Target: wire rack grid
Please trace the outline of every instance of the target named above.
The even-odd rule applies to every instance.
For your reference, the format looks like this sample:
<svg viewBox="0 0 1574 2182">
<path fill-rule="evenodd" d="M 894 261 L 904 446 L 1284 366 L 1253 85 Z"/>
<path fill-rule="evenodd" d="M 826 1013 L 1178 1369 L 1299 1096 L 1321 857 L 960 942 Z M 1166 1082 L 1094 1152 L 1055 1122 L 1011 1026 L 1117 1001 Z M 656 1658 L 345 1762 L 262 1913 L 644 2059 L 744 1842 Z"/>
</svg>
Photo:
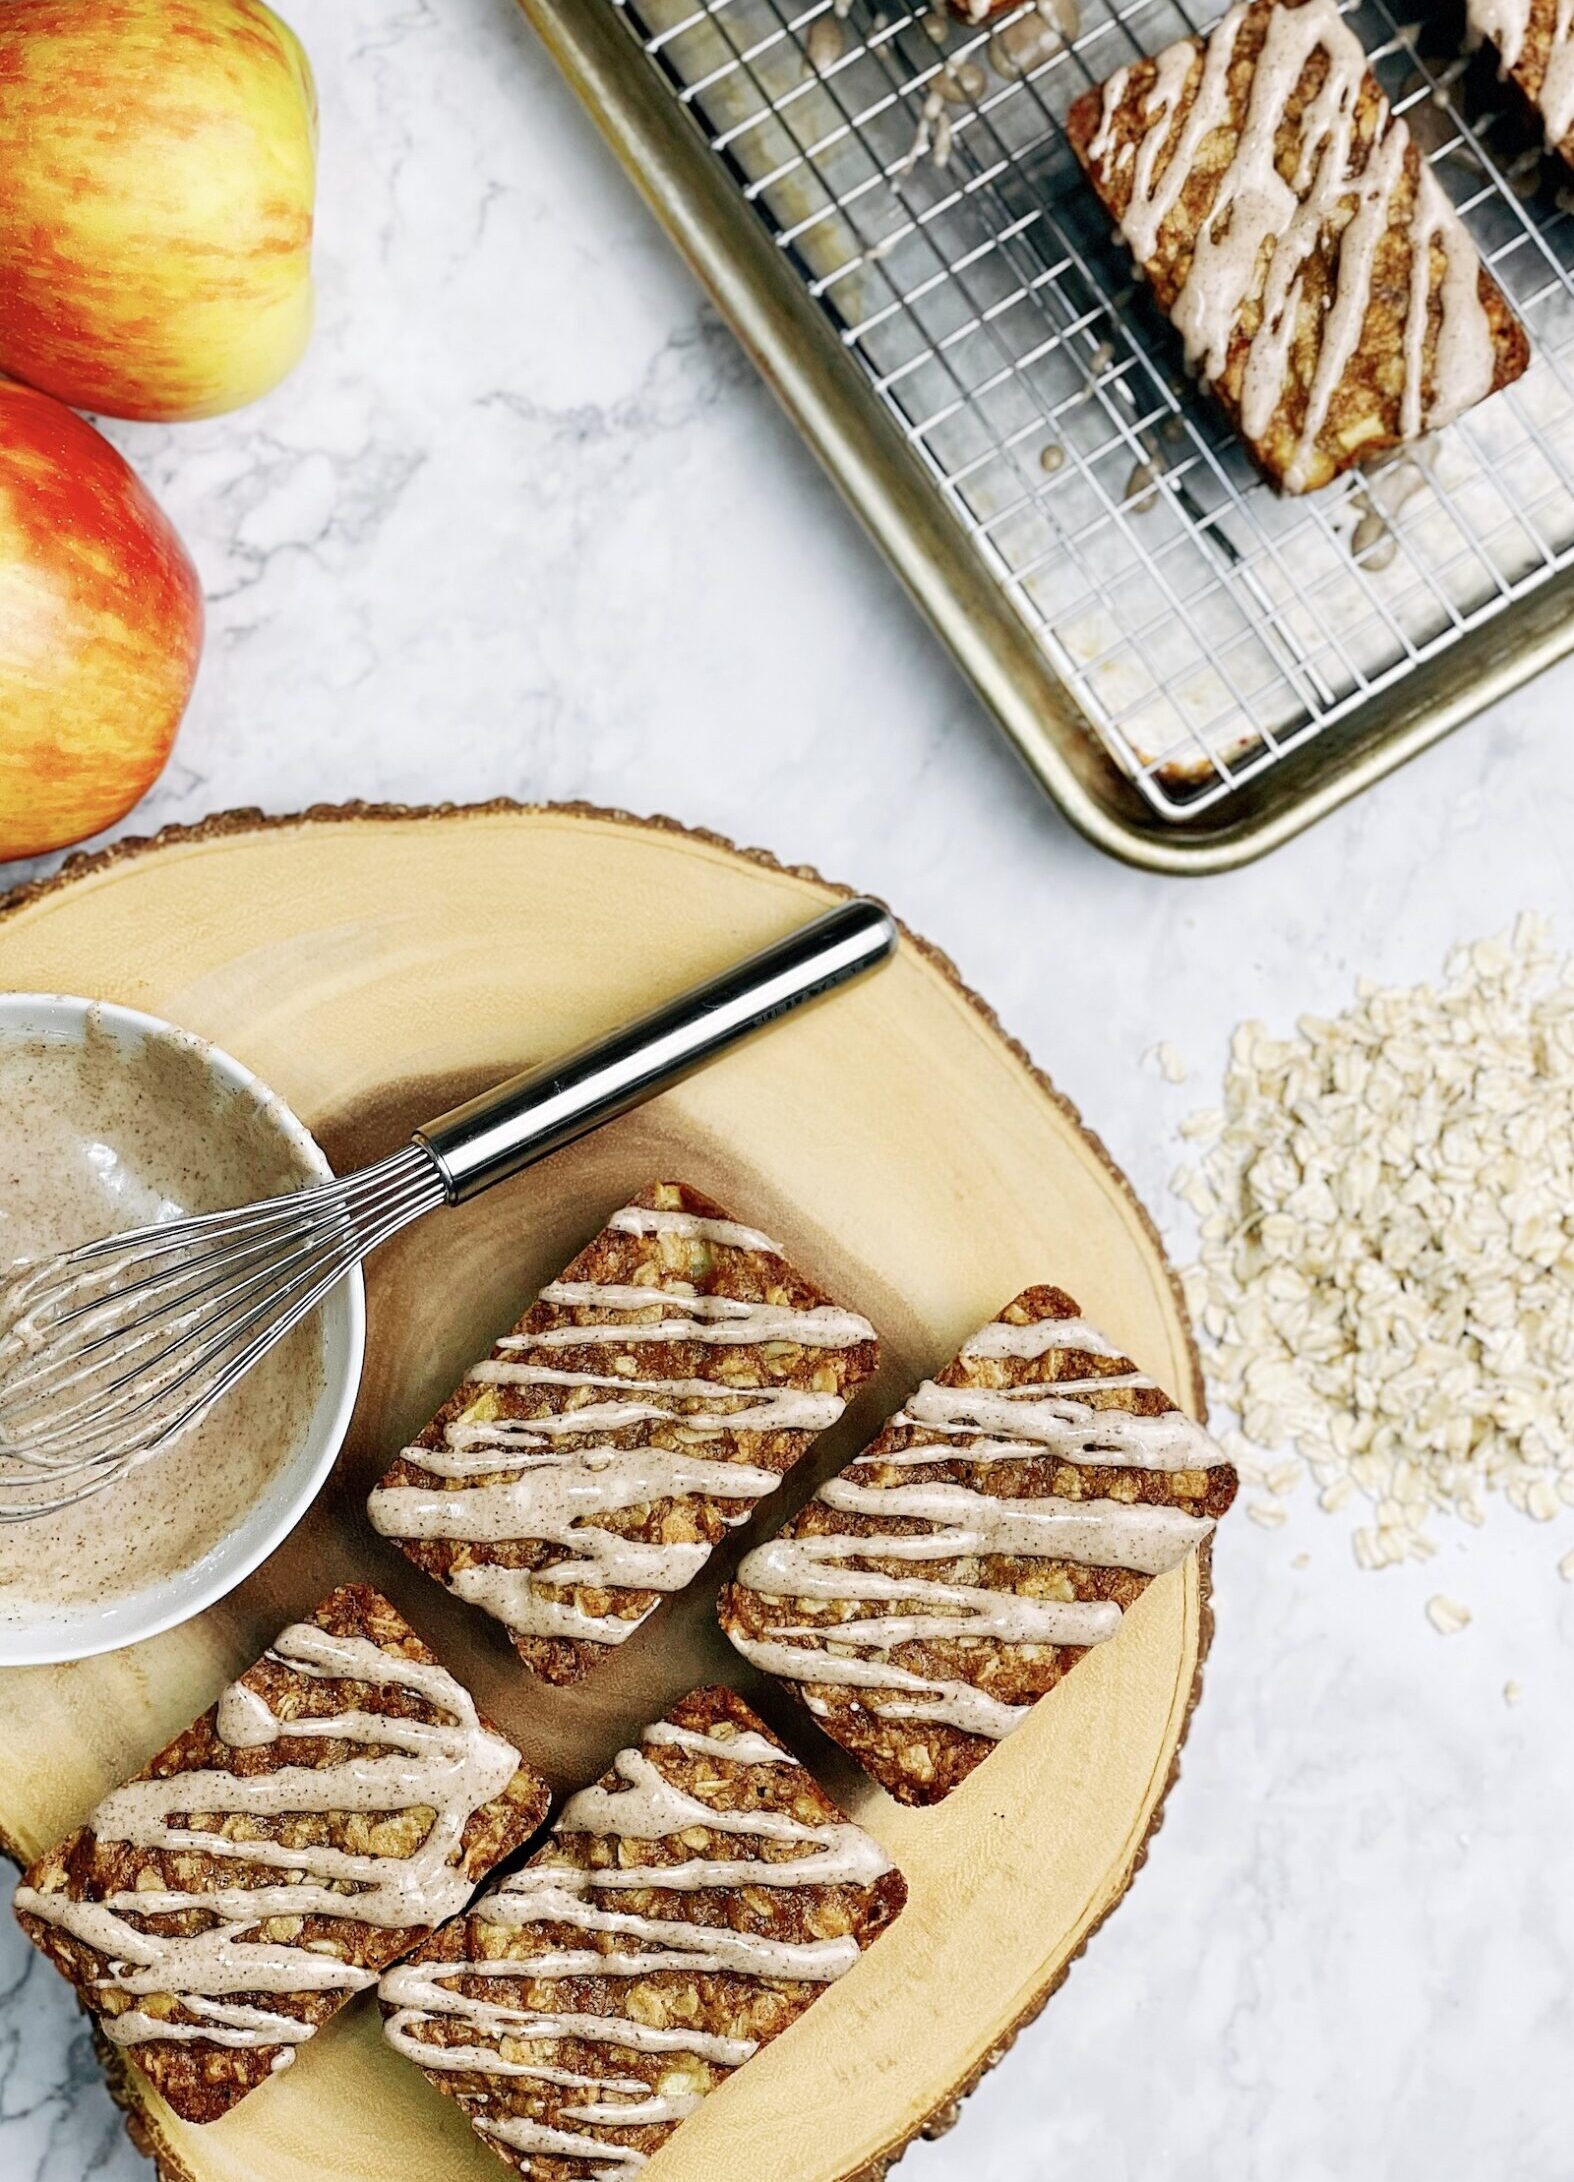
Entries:
<svg viewBox="0 0 1574 2182">
<path fill-rule="evenodd" d="M 1348 0 L 1344 8 L 1393 107 L 1406 121 L 1531 336 L 1534 362 L 1524 379 L 1403 457 L 1299 500 L 1277 496 L 1259 479 L 1225 423 L 1187 378 L 1176 339 L 1144 294 L 1067 144 L 1063 120 L 1074 98 L 1128 61 L 1204 28 L 1222 9 L 1148 0 L 1038 0 L 979 25 L 866 0 L 596 0 L 614 8 L 797 271 L 922 461 L 958 523 L 960 549 L 976 552 L 1027 623 L 1105 746 L 1162 818 L 1193 818 L 1574 562 L 1574 206 L 1485 67 L 1462 58 L 1460 36 L 1401 22 L 1382 0 Z"/>
</svg>

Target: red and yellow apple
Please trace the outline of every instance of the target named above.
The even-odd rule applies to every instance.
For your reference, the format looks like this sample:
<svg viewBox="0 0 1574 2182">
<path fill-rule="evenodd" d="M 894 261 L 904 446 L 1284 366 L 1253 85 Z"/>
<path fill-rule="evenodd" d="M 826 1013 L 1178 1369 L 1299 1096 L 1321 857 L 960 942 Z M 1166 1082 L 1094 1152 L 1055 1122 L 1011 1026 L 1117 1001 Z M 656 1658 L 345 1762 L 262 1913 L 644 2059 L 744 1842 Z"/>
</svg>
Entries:
<svg viewBox="0 0 1574 2182">
<path fill-rule="evenodd" d="M 264 394 L 288 373 L 305 349 L 312 318 L 311 244 L 315 180 L 316 106 L 309 64 L 292 31 L 259 0 L 5 0 L 0 7 L 0 369 L 77 407 L 128 418 L 179 420 L 224 413 Z"/>
<path fill-rule="evenodd" d="M 196 573 L 173 527 L 125 461 L 93 427 L 45 394 L 0 378 L 0 862 L 77 842 L 120 818 L 152 786 L 168 756 L 195 679 L 202 642 L 202 596 Z"/>
</svg>

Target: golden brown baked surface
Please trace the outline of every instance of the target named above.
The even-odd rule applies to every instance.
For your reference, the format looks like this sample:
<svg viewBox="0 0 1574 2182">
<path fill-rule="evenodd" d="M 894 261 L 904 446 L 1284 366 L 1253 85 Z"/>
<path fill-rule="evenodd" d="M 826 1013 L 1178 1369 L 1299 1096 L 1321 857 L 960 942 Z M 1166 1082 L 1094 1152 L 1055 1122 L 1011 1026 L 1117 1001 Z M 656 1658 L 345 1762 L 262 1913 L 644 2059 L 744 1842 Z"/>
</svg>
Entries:
<svg viewBox="0 0 1574 2182">
<path fill-rule="evenodd" d="M 368 1503 L 374 1523 L 429 1575 L 502 1619 L 523 1662 L 548 1682 L 573 1683 L 635 1629 L 666 1593 L 690 1581 L 712 1549 L 836 1417 L 877 1365 L 874 1329 L 834 1304 L 770 1244 L 685 1183 L 654 1183 L 623 1207 L 473 1372 L 383 1477 Z"/>
<path fill-rule="evenodd" d="M 1072 104 L 1066 133 L 1094 188 L 1127 241 L 1162 310 L 1178 322 L 1189 354 L 1268 480 L 1285 492 L 1318 489 L 1347 468 L 1435 428 L 1524 373 L 1530 355 L 1525 333 L 1369 70 L 1360 46 L 1329 0 L 1255 0 L 1231 8 L 1213 32 L 1131 65 Z"/>
<path fill-rule="evenodd" d="M 294 2048 L 429 1929 L 429 1920 L 400 1926 L 351 1915 L 354 1900 L 421 1849 L 446 1816 L 384 1784 L 345 1799 L 361 1807 L 336 1807 L 330 1770 L 350 1759 L 374 1775 L 433 1752 L 418 1792 L 459 1790 L 448 1811 L 445 1888 L 462 1902 L 490 1868 L 529 1838 L 546 1815 L 547 1787 L 479 1714 L 387 1600 L 364 1586 L 347 1586 L 326 1598 L 305 1627 L 351 1647 L 316 1652 L 295 1626 L 204 1715 L 149 1762 L 137 1783 L 194 1777 L 191 1804 L 165 1799 L 166 1822 L 180 1838 L 151 1847 L 111 1832 L 117 1790 L 79 1831 L 37 1861 L 22 1877 L 17 1910 L 23 1927 L 183 2120 L 214 2121 L 291 2058 Z M 216 1933 L 229 1922 L 223 1953 L 234 1974 L 202 1974 L 164 1952 L 155 1979 L 130 1990 L 119 1966 L 145 1935 L 166 1942 Z M 258 1918 L 240 1897 L 297 1883 L 303 1865 L 325 1859 L 336 1871 L 324 1891 L 344 1898 L 345 1914 L 323 1905 L 302 1915 L 285 1895 L 281 1914 Z M 247 1783 L 274 1780 L 288 1768 L 317 1773 L 327 1793 L 301 1795 L 283 1811 L 246 1809 Z M 102 1946 L 54 1921 L 62 1901 L 114 1914 L 122 1928 L 117 1943 Z M 472 1749 L 498 1790 L 473 1808 L 464 1803 L 461 1767 Z M 247 1948 L 277 1957 L 281 1979 L 264 1988 L 245 1984 Z M 220 1915 L 212 1906 L 153 1909 L 155 1901 L 210 1894 L 219 1885 L 235 1898 Z M 342 1736 L 320 1726 L 347 1713 L 367 1716 Z M 311 1669 L 305 1658 L 330 1667 L 349 1660 L 363 1670 L 355 1677 Z M 387 1661 L 388 1680 L 367 1679 L 376 1661 L 364 1645 Z M 220 1734 L 221 1718 L 244 1742 L 232 1747 Z M 301 1963 L 299 1989 L 288 1984 L 293 1956 Z M 262 1742 L 267 1715 L 281 1732 Z"/>
<path fill-rule="evenodd" d="M 389 2039 L 465 2110 L 483 2140 L 534 2182 L 579 2182 L 636 2166 L 666 2140 L 698 2102 L 814 2001 L 900 1911 L 905 1883 L 866 1834 L 850 1824 L 734 1692 L 718 1688 L 693 1692 L 585 1793 L 571 1800 L 537 1853 L 384 1979 L 380 1993 Z"/>
<path fill-rule="evenodd" d="M 930 1804 L 948 1795 L 1095 1644 L 1116 1635 L 1121 1616 L 1156 1574 L 1199 1546 L 1233 1500 L 1238 1479 L 1213 1440 L 1085 1322 L 1063 1291 L 1043 1285 L 1026 1290 L 911 1399 L 865 1451 L 810 1499 L 779 1535 L 747 1556 L 719 1604 L 723 1630 L 746 1657 L 786 1681 L 819 1721 L 896 1799 Z"/>
</svg>

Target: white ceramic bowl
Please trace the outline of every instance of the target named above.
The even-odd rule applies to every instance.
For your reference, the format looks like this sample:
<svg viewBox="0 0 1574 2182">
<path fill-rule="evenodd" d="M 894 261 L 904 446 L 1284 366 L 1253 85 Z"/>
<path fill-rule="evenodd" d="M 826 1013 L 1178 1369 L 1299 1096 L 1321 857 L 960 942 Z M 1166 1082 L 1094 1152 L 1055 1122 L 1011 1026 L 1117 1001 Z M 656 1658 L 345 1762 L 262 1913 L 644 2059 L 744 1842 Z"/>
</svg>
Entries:
<svg viewBox="0 0 1574 2182">
<path fill-rule="evenodd" d="M 117 1175 L 134 1167 L 139 1190 L 167 1191 L 181 1211 L 201 1212 L 330 1176 L 331 1168 L 309 1132 L 281 1101 L 230 1055 L 156 1018 L 118 1005 L 60 995 L 0 994 L 0 1061 L 24 1047 L 44 1080 L 58 1053 L 62 1100 L 89 1101 L 88 1128 L 63 1131 L 41 1147 L 35 1184 L 66 1163 L 81 1162 L 75 1179 L 103 1198 L 102 1232 L 137 1223 L 116 1207 Z M 293 1434 L 293 1450 L 278 1460 L 233 1524 L 190 1563 L 106 1602 L 84 1602 L 26 1616 L 0 1610 L 0 1667 L 56 1663 L 120 1648 L 184 1622 L 226 1594 L 266 1557 L 299 1520 L 326 1479 L 348 1428 L 361 1376 L 365 1326 L 364 1286 L 358 1270 L 338 1285 L 312 1322 L 321 1346 L 321 1391 Z M 155 1170 L 185 1138 L 179 1189 Z M 84 1079 L 103 1084 L 101 1130 Z M 5 1232 L 4 1201 L 0 1195 L 0 1260 L 15 1256 Z M 126 1114 L 128 1091 L 133 1109 L 157 1125 L 136 1127 Z M 33 1527 L 7 1526 L 7 1546 Z M 91 1039 L 94 1075 L 82 1066 Z M 135 1489 L 136 1472 L 112 1491 Z"/>
</svg>

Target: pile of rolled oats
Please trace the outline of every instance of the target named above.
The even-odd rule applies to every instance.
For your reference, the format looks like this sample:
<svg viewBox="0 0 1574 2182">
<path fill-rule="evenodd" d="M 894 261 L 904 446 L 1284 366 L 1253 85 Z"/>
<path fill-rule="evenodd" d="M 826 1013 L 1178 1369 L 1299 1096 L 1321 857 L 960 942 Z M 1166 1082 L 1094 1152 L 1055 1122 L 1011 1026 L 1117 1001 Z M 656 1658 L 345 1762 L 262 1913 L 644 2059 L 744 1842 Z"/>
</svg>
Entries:
<svg viewBox="0 0 1574 2182">
<path fill-rule="evenodd" d="M 1386 990 L 1362 980 L 1354 1004 L 1331 1021 L 1304 1017 L 1289 1038 L 1249 1021 L 1235 1031 L 1221 1107 L 1191 1116 L 1182 1132 L 1203 1148 L 1200 1168 L 1183 1168 L 1172 1185 L 1200 1218 L 1200 1259 L 1185 1277 L 1209 1375 L 1245 1436 L 1231 1435 L 1246 1482 L 1284 1496 L 1309 1472 L 1328 1510 L 1363 1497 L 1371 1513 L 1353 1533 L 1356 1559 L 1372 1569 L 1432 1554 L 1431 1519 L 1445 1512 L 1479 1525 L 1491 1492 L 1540 1521 L 1574 1504 L 1574 963 L 1554 952 L 1545 920 L 1523 916 L 1511 935 L 1455 949 L 1438 984 Z M 1270 1523 L 1281 1513 L 1271 1496 L 1252 1511 Z"/>
</svg>

